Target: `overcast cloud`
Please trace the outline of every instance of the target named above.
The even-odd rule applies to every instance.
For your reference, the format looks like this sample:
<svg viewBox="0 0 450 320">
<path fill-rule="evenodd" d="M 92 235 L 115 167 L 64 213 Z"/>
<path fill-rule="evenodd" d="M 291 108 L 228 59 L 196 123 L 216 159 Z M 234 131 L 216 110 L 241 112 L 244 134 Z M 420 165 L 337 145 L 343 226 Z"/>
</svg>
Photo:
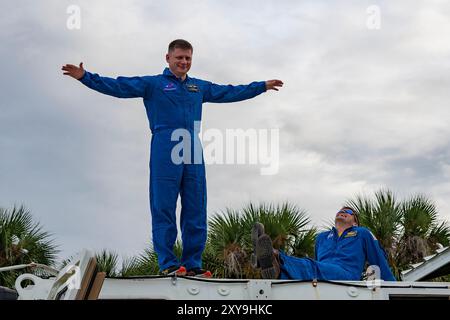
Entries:
<svg viewBox="0 0 450 320">
<path fill-rule="evenodd" d="M 328 221 L 343 202 L 357 194 L 370 194 L 383 187 L 390 188 L 401 198 L 423 192 L 436 202 L 441 217 L 450 220 L 450 130 L 449 121 L 450 75 L 450 4 L 446 1 L 188 1 L 65 1 L 40 1 L 3 1 L 0 22 L 1 99 L 0 128 L 0 206 L 5 208 L 25 204 L 45 229 L 53 232 L 63 258 L 86 247 L 97 250 L 107 248 L 126 256 L 141 252 L 150 241 L 151 232 L 148 193 L 149 128 L 141 98 L 122 100 L 100 94 L 63 75 L 60 69 L 63 64 L 84 62 L 85 69 L 105 76 L 158 74 L 164 69 L 167 44 L 175 38 L 185 38 L 194 45 L 194 61 L 189 75 L 224 84 L 238 84 L 277 78 L 286 82 L 282 90 L 269 92 L 250 100 L 233 104 L 204 104 L 203 129 L 280 129 L 279 174 L 263 176 L 258 165 L 208 165 L 207 170 L 209 216 L 227 207 L 239 208 L 251 201 L 280 202 L 287 200 L 308 211 L 316 226 Z M 81 8 L 81 29 L 69 30 L 66 25 L 70 4 Z M 380 29 L 369 29 L 367 8 L 373 4 L 380 8 Z"/>
</svg>

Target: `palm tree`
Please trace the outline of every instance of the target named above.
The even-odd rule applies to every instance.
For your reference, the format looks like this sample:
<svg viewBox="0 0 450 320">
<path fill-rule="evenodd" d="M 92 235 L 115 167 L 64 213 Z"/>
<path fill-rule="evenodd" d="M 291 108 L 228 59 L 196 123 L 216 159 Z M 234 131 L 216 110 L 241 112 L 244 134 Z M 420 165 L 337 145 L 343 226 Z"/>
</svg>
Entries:
<svg viewBox="0 0 450 320">
<path fill-rule="evenodd" d="M 422 195 L 415 195 L 405 200 L 398 202 L 392 191 L 385 189 L 375 192 L 375 199 L 364 196 L 358 196 L 353 200 L 347 201 L 346 205 L 353 207 L 359 212 L 361 225 L 366 227 L 371 230 L 387 253 L 389 263 L 392 268 L 395 275 L 399 278 L 402 270 L 406 269 L 411 264 L 421 261 L 423 257 L 434 252 L 439 245 L 449 245 L 450 239 L 450 227 L 447 222 L 438 222 L 438 215 L 437 208 L 431 200 Z"/>
<path fill-rule="evenodd" d="M 428 240 L 428 244 L 432 250 L 433 251 L 440 248 L 441 247 L 446 247 L 450 246 L 450 227 L 446 221 L 436 221 L 432 227 L 432 228 L 429 233 Z"/>
<path fill-rule="evenodd" d="M 33 221 L 30 211 L 21 206 L 18 209 L 15 205 L 11 210 L 0 208 L 0 267 L 3 267 L 22 264 L 29 264 L 33 262 L 53 266 L 55 262 L 58 251 L 51 234 L 43 230 L 40 224 Z M 25 272 L 33 272 L 30 270 L 20 270 L 0 273 L 0 286 L 13 287 L 16 278 L 21 274 Z"/>
<path fill-rule="evenodd" d="M 288 253 L 292 253 L 293 249 L 293 244 L 298 236 L 302 233 L 311 230 L 307 227 L 310 222 L 309 218 L 304 210 L 292 204 L 285 202 L 280 205 L 268 204 L 262 204 L 257 207 L 251 203 L 246 207 L 243 208 L 243 216 L 246 238 L 246 244 L 251 245 L 250 233 L 249 231 L 255 222 L 260 221 L 265 227 L 265 233 L 269 235 L 273 240 L 274 249 L 280 249 Z"/>
<path fill-rule="evenodd" d="M 159 273 L 159 269 L 157 257 L 156 252 L 151 248 L 146 248 L 142 254 L 136 257 L 132 257 L 124 260 L 122 264 L 120 275 L 123 277 L 135 276 L 150 275 L 156 275 Z"/>
<path fill-rule="evenodd" d="M 143 253 L 136 257 L 133 257 L 123 260 L 122 267 L 120 272 L 120 276 L 125 277 L 131 276 L 154 275 L 158 275 L 160 271 L 158 261 L 157 254 L 151 246 L 145 249 Z M 174 252 L 177 257 L 180 258 L 182 253 L 182 245 L 180 241 L 176 241 L 174 248 Z"/>
<path fill-rule="evenodd" d="M 217 215 L 211 218 L 209 222 L 208 250 L 205 250 L 206 265 L 217 265 L 217 269 L 211 272 L 220 277 L 236 277 L 240 278 L 244 273 L 248 259 L 248 255 L 244 245 L 244 240 L 246 231 L 242 223 L 242 218 L 239 212 L 227 208 L 221 215 Z M 213 258 L 212 261 L 207 258 Z"/>
<path fill-rule="evenodd" d="M 345 203 L 359 212 L 359 218 L 361 226 L 367 227 L 376 237 L 386 252 L 389 264 L 393 267 L 394 274 L 399 274 L 399 270 L 397 270 L 396 255 L 397 250 L 396 246 L 398 238 L 400 234 L 401 218 L 401 207 L 392 191 L 386 189 L 382 189 L 375 192 L 375 200 L 366 196 L 359 195 L 353 200 L 349 200 Z"/>
<path fill-rule="evenodd" d="M 438 243 L 442 244 L 441 242 L 448 245 L 450 237 L 450 229 L 446 222 L 438 223 L 438 214 L 437 209 L 434 203 L 423 195 L 416 195 L 402 203 L 402 217 L 401 222 L 403 233 L 399 241 L 397 253 L 397 262 L 400 268 L 407 268 L 410 264 L 422 261 L 424 257 L 433 253 L 438 247 Z"/>
<path fill-rule="evenodd" d="M 97 267 L 99 272 L 105 272 L 107 277 L 116 277 L 120 274 L 120 270 L 118 270 L 118 254 L 115 252 L 104 249 L 98 253 L 95 254 L 96 259 L 97 263 Z"/>
<path fill-rule="evenodd" d="M 239 278 L 252 278 L 259 277 L 259 273 L 251 267 L 250 256 L 252 251 L 251 234 L 251 228 L 255 222 L 261 222 L 265 227 L 265 231 L 273 240 L 274 248 L 282 250 L 287 253 L 305 256 L 312 256 L 314 251 L 314 244 L 316 229 L 307 227 L 310 222 L 305 211 L 300 209 L 296 206 L 286 202 L 280 205 L 266 204 L 255 205 L 251 203 L 240 210 L 227 209 L 211 218 L 209 224 L 209 234 L 204 256 L 205 266 L 210 266 L 214 274 L 220 277 Z"/>
<path fill-rule="evenodd" d="M 297 257 L 308 257 L 314 259 L 315 257 L 315 244 L 316 238 L 319 232 L 317 228 L 313 227 L 312 228 L 303 232 L 299 233 L 294 242 L 292 247 L 293 251 L 292 254 Z"/>
<path fill-rule="evenodd" d="M 356 209 L 359 213 L 360 224 L 370 229 L 375 236 L 379 239 L 381 245 L 390 253 L 394 245 L 399 234 L 399 229 L 401 222 L 401 218 L 400 205 L 397 200 L 392 191 L 383 189 L 376 192 L 374 200 L 365 196 L 357 196 L 355 200 L 350 200 L 345 204 Z"/>
</svg>

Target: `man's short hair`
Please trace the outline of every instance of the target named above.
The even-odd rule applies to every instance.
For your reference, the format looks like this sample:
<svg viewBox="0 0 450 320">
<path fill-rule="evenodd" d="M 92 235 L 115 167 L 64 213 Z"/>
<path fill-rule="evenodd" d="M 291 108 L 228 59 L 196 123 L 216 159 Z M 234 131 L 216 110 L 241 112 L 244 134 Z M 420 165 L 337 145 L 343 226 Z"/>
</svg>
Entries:
<svg viewBox="0 0 450 320">
<path fill-rule="evenodd" d="M 353 211 L 354 214 L 353 214 L 355 221 L 358 227 L 359 225 L 360 227 L 359 216 L 358 210 L 357 212 L 354 208 L 347 206 L 345 206 L 341 208 L 341 210 L 345 209 L 349 209 L 349 210 Z"/>
<path fill-rule="evenodd" d="M 174 40 L 170 43 L 168 48 L 168 52 L 174 51 L 177 47 L 178 48 L 185 50 L 191 50 L 191 52 L 193 52 L 193 48 L 191 44 L 187 41 L 182 39 L 178 39 Z"/>
</svg>

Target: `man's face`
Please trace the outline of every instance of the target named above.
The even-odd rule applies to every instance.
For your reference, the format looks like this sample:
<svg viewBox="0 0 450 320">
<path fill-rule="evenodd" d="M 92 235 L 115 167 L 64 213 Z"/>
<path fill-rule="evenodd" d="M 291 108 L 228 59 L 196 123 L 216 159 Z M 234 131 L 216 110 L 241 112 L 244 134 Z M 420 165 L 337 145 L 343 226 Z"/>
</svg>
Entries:
<svg viewBox="0 0 450 320">
<path fill-rule="evenodd" d="M 188 49 L 175 48 L 174 50 L 169 52 L 166 56 L 166 60 L 169 65 L 170 70 L 178 77 L 184 77 L 190 69 L 192 60 L 192 51 Z"/>
<path fill-rule="evenodd" d="M 340 209 L 336 215 L 335 220 L 335 224 L 339 223 L 343 225 L 346 225 L 351 226 L 357 223 L 356 222 L 354 215 L 345 211 L 349 210 L 347 209 Z"/>
</svg>

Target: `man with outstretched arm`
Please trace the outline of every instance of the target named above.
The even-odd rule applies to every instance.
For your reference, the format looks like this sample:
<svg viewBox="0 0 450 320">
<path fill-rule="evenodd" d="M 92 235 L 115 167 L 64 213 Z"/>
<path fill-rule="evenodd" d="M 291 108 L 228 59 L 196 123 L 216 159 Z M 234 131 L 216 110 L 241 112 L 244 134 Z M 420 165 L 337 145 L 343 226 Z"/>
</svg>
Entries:
<svg viewBox="0 0 450 320">
<path fill-rule="evenodd" d="M 191 152 L 198 143 L 198 124 L 201 120 L 203 102 L 226 103 L 240 101 L 252 98 L 268 90 L 278 90 L 284 83 L 279 80 L 253 82 L 247 85 L 221 85 L 188 76 L 192 61 L 193 47 L 189 42 L 178 38 L 170 43 L 166 57 L 167 67 L 160 75 L 110 78 L 86 71 L 81 62 L 79 66 L 68 64 L 62 67 L 64 74 L 75 78 L 88 87 L 99 92 L 120 98 L 143 98 L 152 135 L 151 142 L 150 171 L 150 206 L 152 218 L 152 233 L 153 245 L 158 257 L 159 266 L 162 274 L 173 275 L 211 276 L 209 271 L 202 269 L 202 255 L 207 237 L 206 184 L 203 156 Z M 192 150 L 183 149 L 183 162 L 173 160 L 172 150 L 180 141 L 173 141 L 173 133 L 178 129 L 182 129 L 190 134 Z M 178 194 L 181 198 L 181 214 L 180 221 L 183 249 L 180 262 L 174 253 L 173 247 L 177 237 L 176 206 Z"/>
</svg>

